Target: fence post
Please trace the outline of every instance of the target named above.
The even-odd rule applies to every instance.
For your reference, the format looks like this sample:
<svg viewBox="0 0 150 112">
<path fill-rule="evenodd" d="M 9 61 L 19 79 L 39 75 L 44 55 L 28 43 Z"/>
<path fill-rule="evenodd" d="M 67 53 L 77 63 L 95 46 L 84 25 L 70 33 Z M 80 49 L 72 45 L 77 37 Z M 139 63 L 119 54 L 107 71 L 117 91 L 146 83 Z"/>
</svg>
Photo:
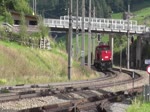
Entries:
<svg viewBox="0 0 150 112">
<path fill-rule="evenodd" d="M 145 102 L 148 102 L 149 95 L 148 92 L 148 85 L 145 85 Z"/>
<path fill-rule="evenodd" d="M 45 37 L 43 40 L 43 49 L 45 49 Z"/>
<path fill-rule="evenodd" d="M 42 49 L 42 47 L 43 39 L 40 39 L 40 49 Z"/>
<path fill-rule="evenodd" d="M 150 85 L 148 85 L 148 92 L 147 90 L 148 96 L 148 103 L 150 100 Z"/>
<path fill-rule="evenodd" d="M 145 86 L 143 84 L 142 91 L 142 99 L 144 103 L 145 101 Z"/>
</svg>

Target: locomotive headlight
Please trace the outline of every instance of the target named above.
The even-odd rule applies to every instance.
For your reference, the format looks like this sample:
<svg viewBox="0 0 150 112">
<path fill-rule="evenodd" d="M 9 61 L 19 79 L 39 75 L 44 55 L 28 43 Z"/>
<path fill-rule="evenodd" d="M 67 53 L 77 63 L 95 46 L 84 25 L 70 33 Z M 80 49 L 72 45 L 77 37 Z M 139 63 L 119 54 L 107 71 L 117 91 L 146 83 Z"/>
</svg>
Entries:
<svg viewBox="0 0 150 112">
<path fill-rule="evenodd" d="M 104 60 L 102 57 L 102 62 Z"/>
</svg>

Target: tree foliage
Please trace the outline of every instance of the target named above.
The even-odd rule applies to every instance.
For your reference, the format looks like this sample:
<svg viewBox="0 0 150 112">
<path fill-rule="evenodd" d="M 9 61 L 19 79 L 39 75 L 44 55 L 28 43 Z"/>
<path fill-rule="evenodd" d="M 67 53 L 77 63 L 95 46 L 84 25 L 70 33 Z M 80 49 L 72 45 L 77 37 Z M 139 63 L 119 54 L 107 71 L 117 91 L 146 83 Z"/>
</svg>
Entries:
<svg viewBox="0 0 150 112">
<path fill-rule="evenodd" d="M 21 44 L 25 44 L 24 43 L 26 40 L 28 36 L 26 23 L 24 14 L 25 13 L 21 12 L 21 19 L 20 23 L 21 21 L 20 26 L 20 31 L 19 32 L 21 40 Z"/>
<path fill-rule="evenodd" d="M 131 10 L 132 10 L 132 6 L 136 4 L 139 4 L 145 1 L 150 2 L 149 0 L 92 0 L 92 10 L 94 6 L 95 8 L 96 6 L 96 17 L 110 17 L 112 12 L 120 12 L 127 11 L 128 4 L 132 5 L 131 6 Z M 37 0 L 37 12 L 40 14 L 45 16 L 46 17 L 55 18 L 59 18 L 60 16 L 67 15 L 68 13 L 68 4 L 69 0 Z M 86 12 L 85 10 L 86 16 L 88 16 L 89 4 L 89 0 L 85 0 L 85 6 Z M 73 0 L 73 14 L 75 17 L 76 13 L 76 0 Z M 82 7 L 82 0 L 79 0 L 79 15 L 81 16 L 82 11 L 81 5 Z M 30 0 L 30 3 L 32 7 L 33 1 L 34 0 Z"/>
<path fill-rule="evenodd" d="M 110 16 L 113 10 L 113 12 L 118 12 L 127 11 L 128 4 L 132 5 L 131 6 L 131 10 L 133 5 L 138 4 L 145 2 L 145 1 L 150 2 L 149 0 L 92 0 L 92 10 L 94 6 L 95 8 L 96 6 L 96 17 L 110 17 Z M 57 18 L 61 16 L 69 14 L 68 13 L 68 4 L 69 0 L 36 0 L 37 2 L 37 10 L 38 14 L 44 15 L 46 17 Z M 33 5 L 33 0 L 0 0 L 0 11 L 1 15 L 4 15 L 5 9 L 8 10 L 12 10 L 16 11 L 23 12 L 26 14 L 32 14 L 32 8 L 31 8 Z M 89 4 L 89 0 L 85 0 L 86 17 L 87 15 L 88 17 L 89 8 L 88 10 Z M 76 15 L 76 0 L 73 0 L 73 15 Z M 82 0 L 79 0 L 79 14 L 81 17 L 82 7 L 81 9 Z"/>
<path fill-rule="evenodd" d="M 13 1 L 14 9 L 15 10 L 20 12 L 24 12 L 26 14 L 32 14 L 32 12 L 31 8 L 28 3 L 28 0 L 11 0 Z M 19 1 L 19 2 L 18 3 L 18 1 Z"/>
<path fill-rule="evenodd" d="M 6 8 L 8 12 L 10 10 L 16 11 L 23 12 L 27 14 L 32 14 L 32 10 L 28 2 L 28 0 L 0 0 L 0 6 L 1 4 L 0 12 L 3 12 Z"/>
<path fill-rule="evenodd" d="M 44 26 L 42 17 L 40 16 L 38 21 L 39 25 L 38 23 L 40 31 L 40 33 L 41 37 L 44 38 L 47 36 L 48 36 L 48 32 L 49 32 L 48 28 Z"/>
<path fill-rule="evenodd" d="M 10 12 L 5 11 L 5 22 L 6 22 L 12 25 L 14 21 L 13 20 Z"/>
</svg>

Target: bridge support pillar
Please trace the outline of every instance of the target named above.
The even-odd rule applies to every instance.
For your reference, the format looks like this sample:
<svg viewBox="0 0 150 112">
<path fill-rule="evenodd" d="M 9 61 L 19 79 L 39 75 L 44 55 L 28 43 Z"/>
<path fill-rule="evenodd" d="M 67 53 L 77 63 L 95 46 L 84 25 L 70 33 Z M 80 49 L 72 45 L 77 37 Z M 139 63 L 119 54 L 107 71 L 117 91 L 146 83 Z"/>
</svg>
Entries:
<svg viewBox="0 0 150 112">
<path fill-rule="evenodd" d="M 141 41 L 142 43 L 142 41 L 140 36 L 137 37 L 136 50 L 136 68 L 140 68 L 141 66 L 141 59 L 142 47 Z"/>
<path fill-rule="evenodd" d="M 113 53 L 114 43 L 114 39 L 113 34 L 109 34 L 109 43 L 112 53 L 112 66 L 113 64 Z"/>
</svg>

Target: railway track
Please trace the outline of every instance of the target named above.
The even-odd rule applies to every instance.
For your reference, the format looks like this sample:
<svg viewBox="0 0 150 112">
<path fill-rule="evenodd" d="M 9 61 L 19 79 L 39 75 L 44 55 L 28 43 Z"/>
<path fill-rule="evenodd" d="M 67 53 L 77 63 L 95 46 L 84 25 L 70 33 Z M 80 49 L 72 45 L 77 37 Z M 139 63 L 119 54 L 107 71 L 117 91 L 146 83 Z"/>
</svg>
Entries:
<svg viewBox="0 0 150 112">
<path fill-rule="evenodd" d="M 139 92 L 134 92 L 134 94 L 133 96 L 132 90 L 125 90 L 129 92 L 129 94 L 127 95 L 124 94 L 124 91 L 120 91 L 115 93 L 108 93 L 104 95 L 98 96 L 92 96 L 87 98 L 81 99 L 76 100 L 63 103 L 56 104 L 52 105 L 49 105 L 33 108 L 21 110 L 18 112 L 105 112 L 109 111 L 110 102 L 119 102 L 126 98 L 128 98 L 132 96 L 132 97 L 137 94 L 142 91 L 142 88 L 141 87 L 134 89 Z"/>
<path fill-rule="evenodd" d="M 54 87 L 57 88 L 62 87 L 60 88 L 64 87 L 68 87 L 74 85 L 72 86 L 77 86 L 77 85 L 81 86 L 81 84 L 84 84 L 85 85 L 89 83 L 92 83 L 100 81 L 104 81 L 110 79 L 111 79 L 115 78 L 119 75 L 113 71 L 106 71 L 104 72 L 105 76 L 103 77 L 102 77 L 95 79 L 88 80 L 74 81 L 70 82 L 58 83 L 42 84 L 34 85 L 27 85 L 21 84 L 23 85 L 10 86 L 0 87 L 0 90 L 4 90 L 4 89 L 9 91 L 10 90 L 19 90 L 24 89 L 39 88 L 50 88 Z"/>
<path fill-rule="evenodd" d="M 101 89 L 104 88 L 114 86 L 114 84 L 114 83 L 110 83 L 109 79 L 110 80 L 114 80 L 113 79 L 118 77 L 119 75 L 118 69 L 115 69 L 115 73 L 114 71 L 106 71 L 106 76 L 101 78 L 90 80 L 73 82 L 61 83 L 52 84 L 34 85 L 22 85 L 10 87 L 1 87 L 0 102 L 2 103 L 0 104 L 5 103 L 12 101 L 11 102 L 23 99 L 35 98 L 39 97 L 56 96 L 56 97 L 61 99 L 65 99 L 65 102 L 56 106 L 55 104 L 46 104 L 46 106 L 39 106 L 28 109 L 22 109 L 18 111 L 23 112 L 34 112 L 35 109 L 35 112 L 49 112 L 50 109 L 53 109 L 54 112 L 62 112 L 63 108 L 65 111 L 63 112 L 70 112 L 76 108 L 73 108 L 77 103 L 78 102 L 82 102 L 82 106 L 78 106 L 77 110 L 82 110 L 82 107 L 88 107 L 83 105 L 85 105 L 90 104 L 88 105 L 93 105 L 94 103 L 94 101 L 96 105 L 99 104 L 108 98 L 118 97 L 119 95 L 123 95 L 123 92 L 120 93 L 122 94 L 114 94 L 110 92 L 104 91 Z M 116 85 L 119 85 L 132 82 L 132 77 L 131 79 L 132 73 L 133 72 L 124 70 L 122 72 L 129 74 L 129 77 L 131 78 L 127 78 L 127 79 L 123 81 L 119 81 L 115 83 Z M 135 73 L 135 81 L 141 80 L 142 78 L 139 74 Z M 76 97 L 72 95 L 72 93 L 75 94 L 82 96 L 82 98 L 81 99 Z M 90 91 L 92 91 L 100 92 L 97 95 Z M 90 100 L 88 99 L 93 99 L 96 98 L 95 100 Z M 59 110 L 57 109 L 56 108 L 60 107 Z M 69 109 L 67 111 L 65 109 Z M 92 107 L 95 108 L 95 107 L 96 106 Z M 64 106 L 60 106 L 61 105 L 62 105 Z M 66 108 L 64 109 L 65 106 Z M 109 80 L 109 84 L 108 82 Z"/>
<path fill-rule="evenodd" d="M 12 100 L 16 100 L 26 98 L 38 97 L 43 96 L 53 95 L 59 93 L 71 92 L 79 90 L 82 90 L 90 87 L 89 85 L 88 87 L 86 86 L 90 84 L 95 85 L 95 83 L 102 81 L 104 81 L 118 77 L 117 76 L 117 74 L 113 72 L 112 71 L 110 75 L 110 72 L 106 71 L 105 74 L 107 74 L 103 77 L 97 79 L 87 80 L 72 82 L 62 83 L 48 84 L 32 85 L 20 85 L 8 87 L 1 87 L 0 102 L 10 101 Z M 91 88 L 93 88 L 92 86 Z"/>
</svg>

